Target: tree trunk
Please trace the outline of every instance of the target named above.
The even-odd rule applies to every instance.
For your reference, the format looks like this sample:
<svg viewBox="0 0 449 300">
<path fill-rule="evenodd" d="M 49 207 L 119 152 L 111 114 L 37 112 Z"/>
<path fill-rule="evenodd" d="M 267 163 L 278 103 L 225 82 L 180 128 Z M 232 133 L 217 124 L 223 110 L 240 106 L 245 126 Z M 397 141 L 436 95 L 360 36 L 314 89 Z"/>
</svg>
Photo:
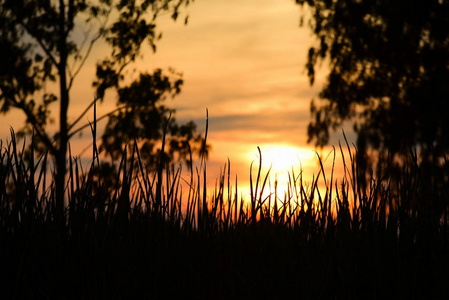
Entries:
<svg viewBox="0 0 449 300">
<path fill-rule="evenodd" d="M 68 142 L 67 125 L 67 118 L 68 102 L 69 98 L 67 89 L 62 89 L 66 80 L 62 78 L 66 76 L 61 76 L 61 88 L 60 118 L 59 141 L 59 147 L 56 154 L 56 195 L 56 205 L 58 214 L 62 214 L 64 209 L 64 193 L 65 185 L 66 163 L 67 146 Z"/>
<path fill-rule="evenodd" d="M 67 145 L 68 141 L 67 122 L 67 116 L 69 101 L 69 92 L 67 86 L 66 66 L 67 64 L 67 35 L 65 27 L 66 22 L 65 11 L 65 5 L 64 0 L 59 0 L 60 7 L 59 38 L 60 38 L 58 47 L 60 58 L 58 65 L 58 70 L 60 81 L 60 111 L 59 146 L 56 151 L 55 157 L 56 163 L 56 179 L 55 183 L 56 187 L 56 205 L 57 215 L 63 219 L 64 215 L 64 193 L 65 185 L 66 163 Z"/>
</svg>

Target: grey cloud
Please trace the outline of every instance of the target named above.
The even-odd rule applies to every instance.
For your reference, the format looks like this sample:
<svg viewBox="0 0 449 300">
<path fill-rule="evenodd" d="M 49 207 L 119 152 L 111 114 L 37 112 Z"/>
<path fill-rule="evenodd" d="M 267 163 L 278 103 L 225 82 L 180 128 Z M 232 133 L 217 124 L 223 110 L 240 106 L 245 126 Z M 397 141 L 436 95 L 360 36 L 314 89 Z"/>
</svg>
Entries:
<svg viewBox="0 0 449 300">
<path fill-rule="evenodd" d="M 307 112 L 296 110 L 297 111 L 292 110 L 290 111 L 265 111 L 257 113 L 247 114 L 241 114 L 227 115 L 215 117 L 211 116 L 209 119 L 209 128 L 215 131 L 244 130 L 253 130 L 267 132 L 282 131 L 304 126 L 304 124 L 308 122 L 310 118 L 309 113 Z"/>
</svg>

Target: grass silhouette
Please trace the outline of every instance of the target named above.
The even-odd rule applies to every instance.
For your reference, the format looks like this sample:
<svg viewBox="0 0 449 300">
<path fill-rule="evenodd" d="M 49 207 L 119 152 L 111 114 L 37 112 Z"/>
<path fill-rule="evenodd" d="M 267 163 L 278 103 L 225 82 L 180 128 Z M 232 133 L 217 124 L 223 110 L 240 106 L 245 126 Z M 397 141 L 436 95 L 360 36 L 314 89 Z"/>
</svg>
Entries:
<svg viewBox="0 0 449 300">
<path fill-rule="evenodd" d="M 28 156 L 11 131 L 11 141 L 0 146 L 0 276 L 1 294 L 7 298 L 77 299 L 166 298 L 180 297 L 188 299 L 323 299 L 448 298 L 449 292 L 447 285 L 449 265 L 448 236 L 449 168 L 446 161 L 435 175 L 423 173 L 417 156 L 412 150 L 398 178 L 391 178 L 387 164 L 381 164 L 364 184 L 356 162 L 356 153 L 346 144 L 346 150 L 340 145 L 335 155 L 342 155 L 345 177 L 334 179 L 333 169 L 326 175 L 322 162 L 320 173 L 306 186 L 301 174 L 291 174 L 287 194 L 279 196 L 275 190 L 266 194 L 268 174 L 261 174 L 262 152 L 257 175 L 251 177 L 250 200 L 246 201 L 239 195 L 237 179 L 230 178 L 230 161 L 219 176 L 214 191 L 206 187 L 206 164 L 203 159 L 198 169 L 190 171 L 187 191 L 182 189 L 181 170 L 160 163 L 157 172 L 146 171 L 136 144 L 125 148 L 115 180 L 119 184 L 111 190 L 110 180 L 96 171 L 101 164 L 94 139 L 92 164 L 84 171 L 79 159 L 71 157 L 66 188 L 67 204 L 63 217 L 56 214 L 54 175 L 47 154 L 37 157 L 32 151 Z M 325 185 L 325 192 L 318 190 L 319 181 Z M 350 161 L 344 161 L 345 151 Z"/>
</svg>

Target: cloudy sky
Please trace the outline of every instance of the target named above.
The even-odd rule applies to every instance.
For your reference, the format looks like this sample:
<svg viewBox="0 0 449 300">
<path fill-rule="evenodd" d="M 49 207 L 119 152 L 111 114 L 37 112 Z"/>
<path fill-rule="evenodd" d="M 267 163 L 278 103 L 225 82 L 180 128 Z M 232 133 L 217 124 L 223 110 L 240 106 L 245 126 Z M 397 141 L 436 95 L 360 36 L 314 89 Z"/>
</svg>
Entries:
<svg viewBox="0 0 449 300">
<path fill-rule="evenodd" d="M 319 92 L 320 80 L 314 87 L 310 87 L 304 66 L 308 48 L 314 42 L 308 29 L 299 27 L 300 9 L 292 0 L 197 0 L 189 8 L 189 22 L 187 26 L 169 21 L 160 24 L 163 36 L 155 55 L 148 55 L 148 65 L 166 68 L 171 66 L 184 73 L 185 84 L 182 93 L 173 103 L 178 111 L 177 115 L 178 119 L 194 119 L 204 129 L 206 107 L 209 112 L 209 130 L 208 139 L 213 148 L 209 163 L 212 167 L 221 166 L 230 158 L 232 166 L 241 178 L 248 177 L 250 162 L 258 159 L 257 145 L 261 148 L 264 159 L 269 167 L 272 162 L 277 172 L 286 166 L 286 162 L 281 162 L 287 154 L 294 165 L 301 160 L 303 165 L 311 162 L 315 167 L 315 162 L 306 161 L 314 157 L 313 146 L 307 144 L 306 128 L 310 118 L 310 100 Z"/>
<path fill-rule="evenodd" d="M 184 26 L 182 19 L 175 23 L 167 16 L 159 20 L 158 27 L 163 34 L 162 40 L 158 41 L 156 54 L 149 50 L 143 51 L 143 58 L 135 66 L 138 71 L 150 71 L 156 68 L 167 69 L 171 67 L 182 73 L 185 83 L 181 94 L 167 104 L 177 110 L 176 118 L 180 121 L 196 120 L 200 130 L 205 128 L 206 108 L 209 113 L 209 129 L 208 140 L 212 147 L 208 170 L 210 176 L 217 178 L 219 169 L 230 159 L 232 173 L 247 182 L 250 163 L 258 160 L 257 146 L 261 148 L 266 165 L 273 164 L 274 171 L 280 173 L 294 164 L 299 166 L 299 161 L 312 172 L 318 171 L 313 145 L 307 144 L 307 125 L 310 120 L 310 100 L 318 94 L 326 74 L 324 65 L 318 73 L 315 85 L 310 87 L 304 65 L 308 48 L 313 44 L 313 38 L 308 28 L 298 26 L 302 9 L 291 0 L 195 0 L 184 13 L 189 15 L 188 25 Z M 70 107 L 72 120 L 93 97 L 91 85 L 95 62 L 105 53 L 98 47 L 92 54 L 91 59 L 80 74 L 71 95 L 72 102 Z M 19 115 L 10 114 L 0 120 L 1 133 L 4 137 L 10 125 L 17 126 L 21 119 Z M 114 95 L 110 95 L 110 99 L 100 107 L 100 111 L 107 112 L 115 102 Z"/>
</svg>

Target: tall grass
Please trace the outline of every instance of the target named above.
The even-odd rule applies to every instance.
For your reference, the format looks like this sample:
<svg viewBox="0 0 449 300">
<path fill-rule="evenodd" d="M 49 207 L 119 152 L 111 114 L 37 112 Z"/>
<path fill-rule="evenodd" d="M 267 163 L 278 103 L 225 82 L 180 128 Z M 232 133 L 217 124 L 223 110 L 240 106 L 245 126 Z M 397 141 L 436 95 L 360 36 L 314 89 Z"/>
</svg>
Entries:
<svg viewBox="0 0 449 300">
<path fill-rule="evenodd" d="M 366 182 L 356 163 L 356 151 L 347 145 L 335 148 L 332 169 L 326 173 L 322 162 L 320 171 L 307 185 L 302 174 L 291 174 L 286 195 L 278 195 L 276 185 L 267 194 L 269 173 L 262 174 L 262 152 L 256 173 L 251 173 L 249 202 L 239 194 L 237 179 L 231 178 L 229 160 L 217 180 L 215 189 L 208 188 L 206 181 L 206 164 L 204 159 L 196 170 L 191 169 L 186 172 L 160 162 L 157 172 L 149 173 L 142 160 L 136 144 L 125 147 L 115 180 L 98 172 L 101 162 L 94 139 L 91 165 L 84 170 L 80 160 L 70 155 L 66 189 L 66 209 L 63 216 L 57 214 L 53 172 L 47 154 L 37 157 L 32 151 L 26 156 L 25 143 L 21 148 L 11 131 L 11 141 L 0 145 L 0 282 L 2 294 L 9 298 L 79 299 L 183 297 L 189 299 L 244 299 L 265 298 L 320 299 L 447 298 L 449 294 L 447 287 L 449 261 L 448 232 L 449 168 L 446 162 L 438 167 L 439 173 L 423 173 L 416 155 L 412 151 L 399 176 L 393 179 L 387 171 L 389 163 L 380 161 L 375 174 L 370 174 Z M 335 158 L 338 154 L 343 158 L 344 178 L 334 178 Z M 111 182 L 118 182 L 117 186 L 111 188 Z"/>
</svg>

